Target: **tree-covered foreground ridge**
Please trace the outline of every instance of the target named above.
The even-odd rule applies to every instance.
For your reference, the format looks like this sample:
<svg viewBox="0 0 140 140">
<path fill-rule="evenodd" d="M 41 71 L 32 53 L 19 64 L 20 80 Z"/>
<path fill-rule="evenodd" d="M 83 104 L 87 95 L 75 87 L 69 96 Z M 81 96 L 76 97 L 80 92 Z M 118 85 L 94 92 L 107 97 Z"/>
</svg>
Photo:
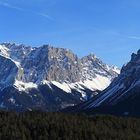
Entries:
<svg viewBox="0 0 140 140">
<path fill-rule="evenodd" d="M 0 139 L 3 140 L 139 140 L 140 138 L 140 119 L 128 118 L 123 118 L 111 116 L 88 116 L 81 114 L 72 114 L 56 113 L 52 113 L 30 112 L 20 113 L 4 112 L 0 112 Z"/>
</svg>

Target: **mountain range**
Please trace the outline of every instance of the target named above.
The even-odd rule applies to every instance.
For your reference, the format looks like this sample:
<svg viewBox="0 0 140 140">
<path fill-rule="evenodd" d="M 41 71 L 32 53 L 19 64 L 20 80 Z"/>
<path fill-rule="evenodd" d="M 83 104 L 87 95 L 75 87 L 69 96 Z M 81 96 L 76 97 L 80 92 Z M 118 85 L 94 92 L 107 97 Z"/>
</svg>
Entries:
<svg viewBox="0 0 140 140">
<path fill-rule="evenodd" d="M 22 111 L 33 110 L 52 111 L 56 111 L 67 107 L 76 105 L 85 101 L 87 101 L 100 94 L 101 91 L 108 87 L 115 77 L 117 77 L 120 71 L 117 67 L 110 66 L 104 63 L 98 58 L 93 54 L 91 54 L 82 58 L 79 58 L 70 50 L 62 48 L 56 48 L 50 45 L 44 45 L 40 47 L 33 47 L 8 43 L 1 43 L 0 46 L 0 109 L 5 110 Z"/>
<path fill-rule="evenodd" d="M 135 54 L 134 52 L 131 56 L 131 59 L 127 64 L 123 66 L 120 73 L 117 78 L 115 78 L 109 86 L 99 94 L 95 97 L 85 102 L 78 105 L 73 108 L 68 108 L 69 111 L 74 112 L 85 112 L 91 114 L 109 114 L 123 116 L 131 116 L 140 117 L 140 107 L 139 109 L 140 103 L 140 50 L 137 50 L 139 51 Z"/>
</svg>

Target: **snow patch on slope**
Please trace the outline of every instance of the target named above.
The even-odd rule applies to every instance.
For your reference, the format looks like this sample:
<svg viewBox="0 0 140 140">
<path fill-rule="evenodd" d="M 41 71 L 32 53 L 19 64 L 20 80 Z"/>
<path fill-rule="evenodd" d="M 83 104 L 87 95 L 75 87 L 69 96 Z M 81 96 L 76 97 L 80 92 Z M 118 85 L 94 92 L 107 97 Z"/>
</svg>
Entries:
<svg viewBox="0 0 140 140">
<path fill-rule="evenodd" d="M 14 84 L 15 87 L 20 91 L 24 91 L 28 89 L 36 88 L 37 89 L 38 88 L 37 84 L 31 83 L 33 82 L 25 83 L 21 81 L 16 80 Z"/>
<path fill-rule="evenodd" d="M 86 80 L 82 82 L 79 82 L 79 84 L 83 86 L 84 87 L 85 87 L 94 91 L 95 90 L 103 90 L 107 87 L 108 87 L 111 82 L 112 81 L 108 78 L 103 76 L 97 75 L 96 76 L 94 79 L 90 80 Z"/>
<path fill-rule="evenodd" d="M 68 93 L 71 93 L 71 89 L 67 83 L 61 83 L 54 81 L 51 82 L 51 83 L 64 91 Z"/>
<path fill-rule="evenodd" d="M 46 81 L 43 82 L 43 84 L 46 84 L 50 86 L 52 84 L 56 86 L 64 91 L 68 93 L 69 93 L 73 92 L 70 90 L 74 89 L 78 91 L 83 94 L 83 90 L 86 88 L 92 90 L 92 91 L 99 90 L 104 90 L 111 82 L 112 81 L 108 78 L 103 76 L 98 75 L 97 74 L 95 78 L 91 80 L 87 80 L 74 83 L 61 83 L 54 81 L 50 82 Z"/>
</svg>

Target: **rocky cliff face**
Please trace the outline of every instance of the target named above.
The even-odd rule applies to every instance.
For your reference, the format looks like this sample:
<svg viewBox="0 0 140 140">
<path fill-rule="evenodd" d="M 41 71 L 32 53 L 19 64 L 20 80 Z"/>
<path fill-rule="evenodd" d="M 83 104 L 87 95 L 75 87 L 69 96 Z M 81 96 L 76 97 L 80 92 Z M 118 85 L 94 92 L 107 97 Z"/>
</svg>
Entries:
<svg viewBox="0 0 140 140">
<path fill-rule="evenodd" d="M 115 71 L 115 67 L 111 67 L 102 62 L 102 61 L 93 54 L 91 54 L 87 56 L 82 58 L 81 60 L 82 70 L 82 77 L 81 79 L 83 80 L 90 79 L 92 80 L 94 76 L 95 78 L 97 74 L 98 75 L 109 78 L 110 79 L 112 79 L 116 77 L 116 74 L 120 73 L 119 72 L 119 68 L 118 71 L 116 71 Z M 117 68 L 116 69 L 117 70 Z"/>
<path fill-rule="evenodd" d="M 21 61 L 21 65 L 24 69 L 24 77 L 23 81 L 25 82 L 29 82 L 40 83 L 44 80 L 51 81 L 63 82 L 67 82 L 71 83 L 76 82 L 80 80 L 80 76 L 79 71 L 81 70 L 79 61 L 76 55 L 74 55 L 71 51 L 64 49 L 60 49 L 45 45 L 44 46 L 34 49 L 25 59 Z"/>
<path fill-rule="evenodd" d="M 32 90 L 35 89 L 36 96 L 40 103 L 40 107 L 45 104 L 51 100 L 54 101 L 50 103 L 53 103 L 59 101 L 59 108 L 70 105 L 73 105 L 84 101 L 98 93 L 96 91 L 102 90 L 107 87 L 114 78 L 118 75 L 119 71 L 117 68 L 111 67 L 103 63 L 100 59 L 95 57 L 95 55 L 90 55 L 80 59 L 71 51 L 67 49 L 59 48 L 55 48 L 48 45 L 44 45 L 38 48 L 33 48 L 29 46 L 29 47 L 22 45 L 11 44 L 7 43 L 0 44 L 0 75 L 1 79 L 0 80 L 0 86 L 1 92 L 6 91 L 5 92 L 10 94 L 10 87 L 16 88 L 15 94 L 10 97 L 16 101 L 20 99 L 14 99 L 16 92 L 31 93 Z M 28 97 L 28 99 L 33 98 L 32 93 L 27 95 L 23 98 Z M 47 94 L 51 92 L 55 96 L 50 98 L 48 97 L 51 96 Z M 68 97 L 67 93 L 70 93 L 69 98 L 72 98 L 68 104 Z M 20 100 L 16 105 L 16 108 L 19 104 L 23 105 Z M 58 95 L 58 91 L 62 93 L 64 95 Z M 4 102 L 1 98 L 2 106 L 4 106 Z M 46 95 L 42 90 L 42 86 L 46 93 Z M 5 96 L 9 98 L 9 95 Z M 46 89 L 44 85 L 47 87 Z M 8 89 L 9 91 L 5 90 Z"/>
</svg>

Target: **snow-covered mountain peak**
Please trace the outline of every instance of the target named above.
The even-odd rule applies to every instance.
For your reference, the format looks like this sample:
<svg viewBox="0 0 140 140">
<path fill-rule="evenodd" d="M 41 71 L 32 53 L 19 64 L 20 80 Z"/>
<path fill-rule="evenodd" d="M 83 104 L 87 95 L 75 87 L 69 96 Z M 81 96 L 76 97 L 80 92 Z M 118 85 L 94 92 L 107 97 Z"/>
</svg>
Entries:
<svg viewBox="0 0 140 140">
<path fill-rule="evenodd" d="M 61 48 L 56 48 L 50 45 L 44 45 L 38 48 L 34 48 L 23 45 L 19 45 L 7 43 L 3 43 L 0 47 L 1 54 L 6 57 L 7 56 L 8 57 L 15 62 L 19 63 L 24 70 L 23 77 L 23 81 L 26 82 L 33 82 L 40 83 L 44 80 L 62 82 L 66 82 L 66 81 L 71 83 L 80 81 L 81 80 L 86 80 L 86 79 L 90 80 L 96 77 L 95 74 L 97 74 L 109 77 L 111 80 L 111 76 L 113 78 L 117 76 L 117 71 L 116 73 L 112 71 L 113 69 L 109 66 L 105 64 L 98 58 L 93 54 L 91 54 L 81 59 L 80 59 L 71 51 L 67 49 Z"/>
<path fill-rule="evenodd" d="M 16 104 L 12 105 L 15 107 L 28 106 L 24 104 L 20 98 L 28 100 L 30 105 L 42 106 L 46 108 L 46 104 L 51 102 L 52 106 L 57 105 L 57 109 L 76 104 L 86 100 L 97 94 L 100 91 L 106 88 L 111 82 L 118 74 L 117 69 L 113 67 L 109 66 L 104 63 L 98 58 L 93 54 L 87 56 L 80 59 L 70 50 L 63 48 L 56 48 L 50 45 L 44 45 L 40 47 L 33 48 L 29 46 L 13 44 L 9 43 L 2 43 L 0 46 L 0 93 L 3 92 L 5 98 L 12 96 L 15 100 Z M 0 95 L 0 100 L 4 101 L 4 99 Z M 5 100 L 5 107 L 7 103 L 8 104 L 6 99 Z M 19 106 L 19 102 L 20 102 L 22 106 Z M 18 103 L 16 103 L 17 99 Z"/>
</svg>

